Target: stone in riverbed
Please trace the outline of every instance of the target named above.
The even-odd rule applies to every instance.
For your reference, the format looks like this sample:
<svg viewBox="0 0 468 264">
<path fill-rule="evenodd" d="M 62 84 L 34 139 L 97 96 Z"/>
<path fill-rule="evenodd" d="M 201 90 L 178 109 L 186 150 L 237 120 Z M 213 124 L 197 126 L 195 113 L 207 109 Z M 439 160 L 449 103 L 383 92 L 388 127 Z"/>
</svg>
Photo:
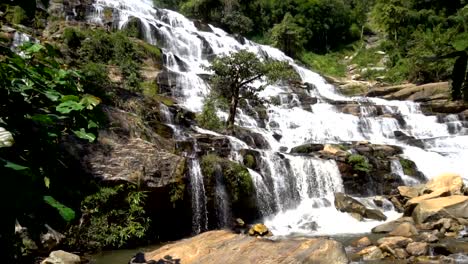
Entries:
<svg viewBox="0 0 468 264">
<path fill-rule="evenodd" d="M 412 239 L 400 236 L 390 236 L 388 237 L 384 237 L 377 240 L 377 245 L 378 243 L 379 247 L 388 246 L 391 248 L 404 247 L 406 246 L 413 241 Z"/>
<path fill-rule="evenodd" d="M 367 261 L 374 260 L 378 260 L 384 258 L 383 252 L 382 251 L 379 247 L 375 246 L 369 246 L 358 252 L 357 254 L 363 256 L 363 260 Z"/>
<path fill-rule="evenodd" d="M 428 244 L 424 242 L 412 242 L 407 245 L 406 250 L 410 255 L 415 256 L 421 256 L 426 254 L 428 250 Z"/>
<path fill-rule="evenodd" d="M 57 250 L 59 251 L 54 251 L 50 253 L 49 257 L 45 259 L 40 263 L 42 264 L 80 264 L 81 260 L 79 256 L 71 253 L 66 252 L 62 250 Z"/>
<path fill-rule="evenodd" d="M 410 217 L 401 217 L 401 218 L 382 224 L 377 226 L 372 229 L 372 233 L 388 233 L 392 231 L 402 223 L 408 222 L 410 223 L 414 223 L 413 219 Z"/>
<path fill-rule="evenodd" d="M 380 210 L 376 209 L 371 209 L 367 208 L 361 203 L 355 199 L 342 193 L 335 193 L 335 200 L 334 202 L 336 209 L 342 212 L 346 212 L 352 214 L 358 214 L 365 218 L 372 219 L 380 221 L 385 221 L 387 218 Z"/>
<path fill-rule="evenodd" d="M 372 243 L 368 237 L 363 237 L 359 239 L 353 242 L 352 241 L 352 246 L 357 247 L 367 247 L 371 245 L 372 245 Z"/>
<path fill-rule="evenodd" d="M 264 238 L 255 238 L 243 235 L 239 235 L 223 230 L 206 232 L 197 236 L 166 245 L 152 252 L 146 254 L 146 260 L 166 263 L 164 259 L 166 256 L 170 256 L 172 260 L 184 264 L 192 264 L 196 263 L 211 264 L 217 264 L 221 263 L 226 264 L 251 263 L 261 264 L 282 263 L 307 263 L 340 264 L 349 262 L 342 244 L 333 240 L 318 238 L 293 238 L 272 241 Z"/>
<path fill-rule="evenodd" d="M 399 225 L 393 230 L 388 234 L 392 236 L 397 236 L 410 237 L 414 236 L 418 234 L 418 230 L 416 228 L 413 224 L 408 222 L 404 222 Z"/>
</svg>

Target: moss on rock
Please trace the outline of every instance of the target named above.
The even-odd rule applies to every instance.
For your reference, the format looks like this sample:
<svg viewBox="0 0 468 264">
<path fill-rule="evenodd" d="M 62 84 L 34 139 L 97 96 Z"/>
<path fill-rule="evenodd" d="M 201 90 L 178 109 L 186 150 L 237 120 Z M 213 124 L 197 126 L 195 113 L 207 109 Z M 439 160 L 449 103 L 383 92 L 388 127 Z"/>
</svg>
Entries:
<svg viewBox="0 0 468 264">
<path fill-rule="evenodd" d="M 410 176 L 417 176 L 417 170 L 414 162 L 410 160 L 403 158 L 401 158 L 400 156 L 399 161 L 403 169 L 404 174 Z"/>
</svg>

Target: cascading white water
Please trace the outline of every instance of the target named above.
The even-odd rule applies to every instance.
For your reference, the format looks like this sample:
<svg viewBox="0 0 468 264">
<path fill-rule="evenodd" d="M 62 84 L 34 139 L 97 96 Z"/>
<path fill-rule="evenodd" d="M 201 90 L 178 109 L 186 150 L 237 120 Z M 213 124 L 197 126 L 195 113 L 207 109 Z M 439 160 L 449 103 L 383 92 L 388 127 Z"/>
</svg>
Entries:
<svg viewBox="0 0 468 264">
<path fill-rule="evenodd" d="M 190 162 L 190 169 L 189 167 L 191 177 L 190 181 L 192 193 L 192 219 L 193 233 L 198 234 L 201 232 L 208 230 L 208 219 L 206 207 L 206 199 L 204 186 L 203 181 L 203 176 L 201 170 L 200 165 L 197 158 L 193 158 Z"/>
<path fill-rule="evenodd" d="M 300 100 L 289 87 L 274 85 L 268 87 L 259 95 L 263 97 L 280 96 L 281 105 L 268 105 L 268 121 L 262 129 L 253 116 L 249 116 L 239 109 L 237 124 L 261 135 L 267 142 L 270 148 L 258 150 L 262 158 L 259 171 L 250 170 L 256 188 L 258 204 L 267 224 L 273 229 L 275 234 L 306 233 L 352 233 L 369 231 L 375 222 L 358 222 L 348 215 L 337 211 L 333 206 L 332 192 L 343 190 L 340 174 L 334 161 L 327 161 L 279 153 L 305 143 L 329 143 L 367 140 L 377 144 L 389 144 L 401 146 L 406 157 L 413 160 L 426 177 L 430 178 L 441 172 L 459 172 L 468 182 L 468 172 L 464 163 L 468 158 L 468 141 L 467 130 L 456 116 L 451 116 L 442 123 L 435 116 L 424 116 L 417 103 L 402 101 L 389 101 L 377 98 L 349 97 L 341 95 L 319 75 L 296 64 L 293 60 L 277 49 L 245 40 L 242 44 L 222 30 L 211 26 L 211 32 L 198 30 L 192 21 L 173 11 L 153 8 L 151 0 L 96 0 L 94 6 L 96 11 L 88 20 L 98 23 L 102 22 L 104 8 L 113 8 L 118 15 L 115 22 L 120 29 L 133 17 L 140 19 L 148 42 L 157 45 L 163 49 L 165 66 L 174 78 L 169 80 L 174 86 L 172 93 L 181 106 L 193 111 L 200 111 L 205 97 L 209 91 L 208 84 L 199 76 L 209 74 L 203 66 L 209 65 L 208 57 L 245 49 L 264 57 L 290 62 L 302 78 L 302 82 L 311 84 L 311 89 L 304 92 L 317 99 L 317 103 L 308 105 Z M 424 148 L 409 145 L 394 136 L 394 131 L 400 131 L 423 142 Z M 240 149 L 249 147 L 238 139 L 230 137 L 232 148 L 231 158 L 241 162 Z M 343 102 L 358 104 L 360 116 L 344 113 L 335 105 Z M 193 182 L 202 182 L 198 161 L 193 160 L 191 169 Z M 195 225 L 205 229 L 204 216 L 197 216 Z M 392 169 L 404 179 L 401 168 L 395 163 Z M 398 215 L 393 211 L 385 211 L 390 220 Z M 376 115 L 377 106 L 381 108 L 385 115 Z M 201 133 L 217 134 L 196 128 Z M 200 213 L 196 205 L 194 215 Z M 275 139 L 274 135 L 281 135 L 281 139 Z M 288 99 L 287 94 L 292 94 L 292 100 Z"/>
</svg>

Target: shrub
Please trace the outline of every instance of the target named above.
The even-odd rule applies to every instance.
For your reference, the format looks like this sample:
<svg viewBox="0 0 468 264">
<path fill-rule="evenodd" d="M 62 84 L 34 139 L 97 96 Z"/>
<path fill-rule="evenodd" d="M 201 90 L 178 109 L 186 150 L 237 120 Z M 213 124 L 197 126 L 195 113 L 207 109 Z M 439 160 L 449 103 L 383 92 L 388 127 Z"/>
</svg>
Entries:
<svg viewBox="0 0 468 264">
<path fill-rule="evenodd" d="M 149 227 L 150 219 L 146 217 L 144 208 L 146 193 L 138 190 L 135 185 L 120 185 L 115 187 L 103 187 L 96 193 L 88 196 L 82 201 L 81 206 L 82 215 L 80 221 L 80 225 L 73 227 L 70 231 L 68 245 L 74 248 L 91 247 L 85 249 L 99 249 L 109 247 L 122 247 L 132 242 L 137 239 L 141 239 L 145 234 Z"/>
<path fill-rule="evenodd" d="M 215 100 L 209 97 L 206 101 L 202 111 L 197 117 L 196 120 L 200 126 L 206 129 L 212 130 L 215 131 L 219 131 L 223 128 L 223 124 L 222 122 L 219 118 L 216 113 Z"/>
<path fill-rule="evenodd" d="M 18 6 L 11 6 L 7 9 L 5 17 L 7 21 L 13 24 L 21 24 L 27 21 L 28 17 L 26 12 L 22 7 Z"/>
<path fill-rule="evenodd" d="M 306 52 L 302 54 L 300 59 L 303 63 L 310 67 L 311 69 L 316 71 L 321 74 L 339 77 L 344 77 L 346 74 L 346 68 L 345 64 L 340 62 L 342 59 L 342 54 L 334 53 L 330 53 L 323 55 L 316 54 L 311 52 Z"/>
<path fill-rule="evenodd" d="M 353 154 L 348 157 L 348 163 L 352 165 L 354 170 L 357 171 L 368 173 L 371 169 L 371 165 L 370 165 L 365 157 L 361 155 L 357 154 Z"/>
</svg>

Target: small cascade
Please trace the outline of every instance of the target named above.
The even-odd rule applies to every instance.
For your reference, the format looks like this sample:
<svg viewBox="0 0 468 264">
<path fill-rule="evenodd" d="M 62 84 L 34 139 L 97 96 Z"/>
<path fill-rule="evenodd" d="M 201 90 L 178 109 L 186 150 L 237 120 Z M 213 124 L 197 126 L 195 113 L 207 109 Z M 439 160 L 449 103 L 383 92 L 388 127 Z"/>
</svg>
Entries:
<svg viewBox="0 0 468 264">
<path fill-rule="evenodd" d="M 421 182 L 414 178 L 405 174 L 404 171 L 404 170 L 399 160 L 391 160 L 390 166 L 391 164 L 391 171 L 399 176 L 403 181 L 405 185 L 410 186 L 416 185 L 421 183 Z"/>
<path fill-rule="evenodd" d="M 224 181 L 224 178 L 222 174 L 220 169 L 217 169 L 215 175 L 215 201 L 217 212 L 218 228 L 224 228 L 230 226 L 231 221 L 232 219 L 230 211 L 230 207 L 229 198 Z"/>
<path fill-rule="evenodd" d="M 197 158 L 193 158 L 189 161 L 190 166 L 189 170 L 190 180 L 192 208 L 192 219 L 193 233 L 198 234 L 204 231 L 208 230 L 208 219 L 206 203 L 206 198 L 203 180 L 203 174 L 202 174 L 199 162 Z"/>
</svg>

